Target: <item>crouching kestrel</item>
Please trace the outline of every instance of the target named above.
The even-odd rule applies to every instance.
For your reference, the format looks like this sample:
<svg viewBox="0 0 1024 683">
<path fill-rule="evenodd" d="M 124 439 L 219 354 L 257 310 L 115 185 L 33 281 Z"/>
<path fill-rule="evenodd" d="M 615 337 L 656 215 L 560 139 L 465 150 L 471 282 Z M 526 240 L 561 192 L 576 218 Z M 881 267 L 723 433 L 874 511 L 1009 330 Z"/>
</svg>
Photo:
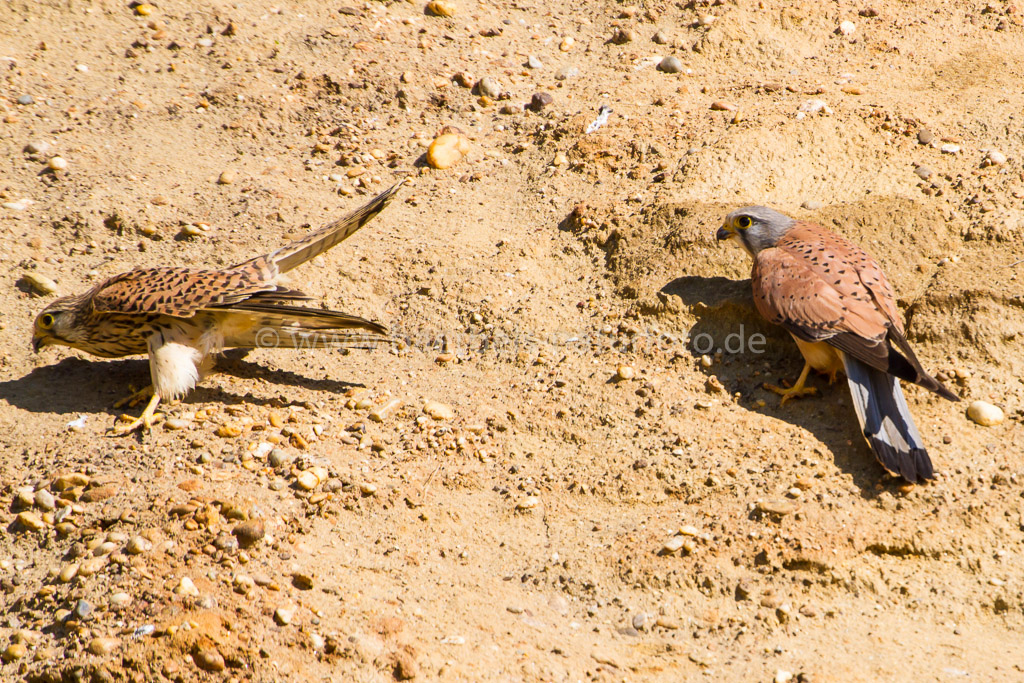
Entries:
<svg viewBox="0 0 1024 683">
<path fill-rule="evenodd" d="M 899 379 L 917 384 L 953 402 L 960 398 L 924 370 L 905 337 L 893 290 L 877 262 L 861 248 L 817 224 L 793 219 L 769 208 L 753 205 L 730 213 L 717 233 L 717 240 L 734 240 L 753 258 L 752 281 L 756 309 L 769 321 L 783 326 L 794 338 L 806 362 L 796 384 L 787 390 L 765 385 L 786 399 L 815 392 L 805 384 L 810 368 L 829 374 L 833 380 L 839 371 L 845 371 L 855 409 L 865 438 L 884 469 L 911 482 L 933 478 L 932 464 L 904 399 Z"/>
<path fill-rule="evenodd" d="M 129 399 L 150 398 L 141 416 L 127 425 L 113 430 L 116 436 L 126 434 L 138 428 L 150 429 L 158 402 L 180 399 L 190 392 L 213 365 L 214 356 L 223 349 L 273 346 L 287 348 L 324 348 L 367 345 L 386 341 L 384 326 L 346 313 L 295 305 L 310 298 L 287 284 L 285 273 L 332 248 L 362 227 L 385 208 L 401 185 L 401 181 L 355 211 L 275 251 L 218 271 L 183 267 L 140 268 L 108 278 L 83 294 L 62 297 L 45 308 L 35 320 L 33 338 L 35 352 L 48 345 L 64 345 L 106 358 L 149 353 L 152 385 Z"/>
</svg>

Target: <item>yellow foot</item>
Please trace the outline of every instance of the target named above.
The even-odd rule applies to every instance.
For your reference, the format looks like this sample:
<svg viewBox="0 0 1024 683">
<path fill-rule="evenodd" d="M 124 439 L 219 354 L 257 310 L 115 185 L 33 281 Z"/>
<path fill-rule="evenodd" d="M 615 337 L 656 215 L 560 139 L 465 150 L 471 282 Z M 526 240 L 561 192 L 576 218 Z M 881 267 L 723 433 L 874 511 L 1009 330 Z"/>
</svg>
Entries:
<svg viewBox="0 0 1024 683">
<path fill-rule="evenodd" d="M 108 431 L 108 436 L 115 437 L 124 436 L 138 430 L 145 431 L 150 431 L 154 423 L 164 416 L 154 412 L 161 399 L 158 394 L 153 393 L 148 404 L 139 418 L 133 420 L 128 416 L 122 416 L 118 419 L 129 423 L 118 426 L 111 427 Z"/>
<path fill-rule="evenodd" d="M 786 401 L 795 398 L 799 398 L 811 395 L 817 395 L 817 389 L 814 387 L 807 387 L 797 386 L 787 389 L 767 383 L 763 385 L 765 389 L 782 396 L 781 405 L 785 405 Z"/>
<path fill-rule="evenodd" d="M 141 403 L 142 401 L 151 399 L 154 390 L 152 385 L 148 385 L 147 387 L 135 392 L 128 396 L 115 402 L 113 408 L 134 407 Z"/>
<path fill-rule="evenodd" d="M 782 396 L 781 405 L 785 405 L 786 401 L 792 398 L 800 397 L 817 394 L 817 389 L 813 387 L 806 387 L 805 384 L 811 368 L 809 364 L 805 363 L 804 367 L 799 377 L 793 387 L 786 389 L 774 385 L 764 384 L 764 388 Z"/>
</svg>

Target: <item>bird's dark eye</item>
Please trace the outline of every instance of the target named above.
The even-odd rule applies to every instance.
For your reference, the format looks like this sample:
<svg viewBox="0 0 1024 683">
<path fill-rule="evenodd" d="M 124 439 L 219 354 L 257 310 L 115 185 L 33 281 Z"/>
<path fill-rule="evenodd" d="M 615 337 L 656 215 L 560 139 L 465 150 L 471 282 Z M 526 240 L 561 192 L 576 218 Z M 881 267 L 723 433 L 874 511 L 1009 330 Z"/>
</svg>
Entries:
<svg viewBox="0 0 1024 683">
<path fill-rule="evenodd" d="M 744 229 L 749 228 L 752 222 L 748 216 L 742 216 L 737 219 L 737 223 L 738 227 Z"/>
<path fill-rule="evenodd" d="M 54 316 L 50 314 L 44 314 L 40 319 L 40 324 L 42 328 L 48 329 L 52 327 L 54 323 Z"/>
</svg>

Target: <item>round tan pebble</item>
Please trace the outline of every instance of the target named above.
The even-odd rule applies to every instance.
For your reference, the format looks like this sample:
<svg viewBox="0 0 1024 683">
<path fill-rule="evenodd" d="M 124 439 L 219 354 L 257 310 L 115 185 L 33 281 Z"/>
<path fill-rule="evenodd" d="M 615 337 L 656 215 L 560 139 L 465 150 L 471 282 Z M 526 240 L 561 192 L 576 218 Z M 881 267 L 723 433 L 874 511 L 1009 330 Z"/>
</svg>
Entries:
<svg viewBox="0 0 1024 683">
<path fill-rule="evenodd" d="M 190 577 L 185 576 L 180 579 L 177 585 L 174 589 L 175 594 L 194 597 L 199 595 L 199 591 Z"/>
<path fill-rule="evenodd" d="M 228 169 L 223 171 L 218 178 L 218 184 L 226 185 L 234 183 L 237 177 L 237 172 L 232 169 Z"/>
<path fill-rule="evenodd" d="M 51 170 L 58 171 L 62 171 L 66 169 L 68 165 L 67 160 L 59 156 L 55 156 L 49 160 L 48 165 Z"/>
<path fill-rule="evenodd" d="M 447 133 L 439 136 L 432 141 L 427 152 L 427 161 L 430 166 L 436 169 L 445 169 L 451 167 L 465 156 L 469 151 L 469 143 L 463 136 L 452 133 Z"/>
<path fill-rule="evenodd" d="M 195 663 L 201 670 L 212 672 L 218 672 L 223 671 L 226 665 L 224 658 L 212 645 L 207 647 L 197 645 L 192 654 Z"/>
<path fill-rule="evenodd" d="M 120 640 L 116 638 L 106 637 L 95 637 L 89 643 L 87 648 L 90 653 L 99 656 L 109 655 L 120 647 Z"/>
<path fill-rule="evenodd" d="M 27 652 L 27 646 L 23 643 L 12 643 L 6 648 L 0 656 L 4 662 L 13 662 L 26 656 Z"/>
<path fill-rule="evenodd" d="M 516 509 L 520 511 L 528 511 L 533 509 L 539 505 L 539 498 L 536 496 L 528 496 L 522 500 L 516 505 Z"/>
<path fill-rule="evenodd" d="M 574 46 L 575 40 L 572 36 L 567 36 L 562 39 L 559 45 L 559 50 L 563 52 L 568 52 Z"/>
<path fill-rule="evenodd" d="M 139 16 L 150 16 L 154 10 L 154 6 L 147 3 L 142 3 L 137 5 L 136 5 L 134 9 L 136 14 Z"/>
<path fill-rule="evenodd" d="M 440 17 L 451 17 L 455 15 L 456 9 L 454 3 L 444 0 L 432 0 L 426 4 L 426 10 L 427 14 Z"/>
<path fill-rule="evenodd" d="M 967 410 L 967 414 L 970 419 L 979 425 L 988 427 L 997 425 L 1003 422 L 1004 418 L 1004 412 L 998 407 L 985 401 L 977 400 L 970 404 Z"/>
<path fill-rule="evenodd" d="M 620 380 L 629 380 L 635 378 L 635 370 L 630 366 L 626 365 L 622 365 L 617 368 L 616 377 Z"/>
<path fill-rule="evenodd" d="M 299 473 L 297 476 L 296 481 L 297 485 L 302 489 L 308 491 L 315 489 L 320 483 L 318 478 L 315 473 L 307 470 Z"/>
<path fill-rule="evenodd" d="M 568 158 L 565 152 L 559 151 L 554 156 L 553 165 L 557 167 L 564 166 L 568 164 Z"/>
<path fill-rule="evenodd" d="M 454 412 L 451 407 L 436 401 L 427 401 L 423 407 L 423 412 L 437 420 L 450 420 L 454 418 Z"/>
</svg>

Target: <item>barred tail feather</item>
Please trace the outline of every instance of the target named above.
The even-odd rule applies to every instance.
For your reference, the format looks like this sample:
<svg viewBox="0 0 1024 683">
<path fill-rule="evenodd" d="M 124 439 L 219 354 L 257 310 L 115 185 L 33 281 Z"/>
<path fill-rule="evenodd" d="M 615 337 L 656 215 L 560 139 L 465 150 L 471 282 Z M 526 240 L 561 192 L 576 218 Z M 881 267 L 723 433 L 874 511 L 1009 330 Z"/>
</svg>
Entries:
<svg viewBox="0 0 1024 683">
<path fill-rule="evenodd" d="M 275 264 L 279 273 L 285 273 L 332 248 L 353 234 L 369 222 L 387 206 L 405 181 L 401 180 L 363 206 L 346 216 L 323 227 L 281 248 L 265 257 L 271 263 Z"/>
<path fill-rule="evenodd" d="M 863 433 L 878 460 L 886 470 L 911 482 L 934 478 L 933 467 L 920 435 L 913 421 L 898 378 L 868 365 L 844 353 L 842 355 L 852 399 Z"/>
</svg>

